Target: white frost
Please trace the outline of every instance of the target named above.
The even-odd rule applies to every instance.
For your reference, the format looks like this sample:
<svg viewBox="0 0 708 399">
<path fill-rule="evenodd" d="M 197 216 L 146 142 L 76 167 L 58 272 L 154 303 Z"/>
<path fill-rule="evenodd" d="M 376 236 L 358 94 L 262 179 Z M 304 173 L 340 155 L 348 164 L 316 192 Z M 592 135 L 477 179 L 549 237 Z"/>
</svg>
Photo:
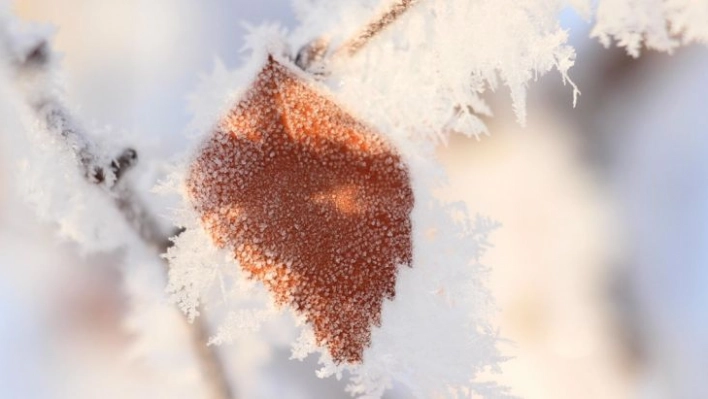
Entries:
<svg viewBox="0 0 708 399">
<path fill-rule="evenodd" d="M 634 57 L 639 57 L 643 45 L 654 50 L 671 52 L 680 46 L 692 43 L 701 43 L 708 46 L 708 2 L 701 0 L 600 0 L 597 10 L 597 23 L 591 35 L 598 38 L 607 47 L 615 40 L 618 46 L 625 48 L 628 53 Z"/>
</svg>

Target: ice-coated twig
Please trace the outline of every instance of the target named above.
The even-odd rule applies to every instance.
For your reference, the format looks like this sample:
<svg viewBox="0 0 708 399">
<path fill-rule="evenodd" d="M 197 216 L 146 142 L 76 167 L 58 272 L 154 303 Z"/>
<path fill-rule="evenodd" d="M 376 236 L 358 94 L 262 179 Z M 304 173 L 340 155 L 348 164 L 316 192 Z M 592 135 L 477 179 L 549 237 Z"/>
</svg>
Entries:
<svg viewBox="0 0 708 399">
<path fill-rule="evenodd" d="M 311 70 L 311 67 L 317 65 L 323 61 L 352 57 L 374 38 L 378 34 L 387 28 L 420 0 L 395 0 L 384 13 L 378 16 L 359 30 L 352 36 L 346 40 L 336 49 L 329 50 L 329 40 L 324 37 L 317 38 L 304 46 L 299 50 L 295 61 L 298 66 L 305 70 Z"/>
<path fill-rule="evenodd" d="M 157 219 L 135 191 L 134 187 L 122 178 L 126 172 L 138 162 L 138 153 L 132 148 L 125 148 L 119 155 L 112 159 L 105 159 L 97 154 L 101 153 L 97 147 L 96 143 L 91 142 L 89 137 L 72 117 L 67 109 L 55 100 L 43 102 L 33 108 L 49 133 L 62 137 L 63 141 L 74 155 L 85 178 L 89 182 L 100 186 L 109 193 L 115 205 L 127 222 L 141 238 L 143 242 L 156 250 L 159 254 L 164 253 L 170 245 L 169 233 L 164 231 Z"/>
<path fill-rule="evenodd" d="M 130 181 L 123 178 L 126 172 L 137 163 L 138 155 L 134 149 L 129 148 L 122 150 L 115 158 L 103 157 L 100 148 L 83 129 L 53 92 L 52 88 L 41 87 L 31 88 L 25 91 L 26 101 L 49 134 L 58 135 L 73 154 L 77 162 L 77 173 L 82 173 L 88 182 L 100 186 L 110 198 L 126 221 L 135 231 L 145 245 L 154 249 L 156 258 L 164 253 L 171 244 L 169 238 L 171 234 L 163 229 L 156 216 L 146 205 Z M 234 398 L 233 390 L 226 375 L 226 370 L 214 346 L 208 346 L 209 331 L 205 319 L 201 318 L 190 323 L 184 318 L 184 326 L 188 331 L 192 350 L 206 384 L 205 389 L 210 399 L 229 399 Z M 48 40 L 41 38 L 13 35 L 6 26 L 0 26 L 0 46 L 4 46 L 10 61 L 10 67 L 18 74 L 40 75 L 49 75 L 51 70 L 52 52 Z M 161 259 L 166 274 L 168 269 L 166 261 Z"/>
<path fill-rule="evenodd" d="M 394 22 L 420 0 L 398 0 L 392 4 L 388 10 L 355 34 L 355 35 L 343 43 L 334 53 L 335 57 L 342 55 L 353 56 L 360 50 L 374 37 Z"/>
<path fill-rule="evenodd" d="M 53 100 L 39 102 L 33 108 L 48 130 L 61 136 L 76 157 L 84 173 L 85 177 L 89 182 L 103 185 L 108 189 L 113 189 L 119 182 L 124 173 L 137 163 L 137 151 L 129 148 L 122 151 L 115 159 L 107 160 L 99 158 L 93 144 L 88 140 L 86 135 L 71 118 L 70 113 L 58 102 Z"/>
</svg>

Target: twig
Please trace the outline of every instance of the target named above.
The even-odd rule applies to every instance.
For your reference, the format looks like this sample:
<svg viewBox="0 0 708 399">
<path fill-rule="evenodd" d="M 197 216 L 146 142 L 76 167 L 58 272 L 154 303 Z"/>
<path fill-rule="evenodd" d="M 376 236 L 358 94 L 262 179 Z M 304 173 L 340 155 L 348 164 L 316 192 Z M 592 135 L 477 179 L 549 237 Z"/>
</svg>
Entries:
<svg viewBox="0 0 708 399">
<path fill-rule="evenodd" d="M 138 155 L 134 149 L 126 149 L 113 159 L 106 159 L 99 155 L 98 147 L 72 117 L 70 113 L 57 99 L 47 93 L 34 93 L 26 99 L 29 104 L 43 122 L 49 132 L 59 135 L 74 155 L 81 171 L 88 182 L 102 187 L 106 195 L 110 196 L 119 212 L 147 246 L 152 247 L 167 273 L 168 265 L 160 256 L 170 246 L 169 235 L 160 225 L 157 218 L 141 199 L 130 181 L 123 178 L 126 172 L 137 163 Z M 191 324 L 183 318 L 184 326 L 188 330 L 192 348 L 206 383 L 209 397 L 215 399 L 233 399 L 233 392 L 226 375 L 226 369 L 214 347 L 207 345 L 209 334 L 206 322 L 202 317 Z M 46 73 L 49 69 L 52 53 L 48 42 L 43 39 L 34 45 L 10 55 L 14 58 L 12 63 L 18 73 Z M 11 44 L 12 36 L 0 30 L 7 37 L 0 37 L 0 45 L 4 44 L 11 49 L 19 47 Z"/>
<path fill-rule="evenodd" d="M 371 22 L 337 49 L 334 53 L 335 58 L 340 55 L 353 56 L 360 50 L 374 37 L 381 32 L 400 17 L 412 6 L 416 4 L 419 0 L 397 0 L 387 11 L 375 20 Z"/>
<path fill-rule="evenodd" d="M 324 61 L 350 57 L 355 55 L 377 35 L 387 28 L 420 0 L 396 0 L 385 12 L 377 17 L 344 42 L 336 49 L 328 52 L 329 40 L 324 37 L 317 38 L 301 48 L 296 57 L 296 64 L 305 70 L 311 70 L 313 66 L 317 65 Z"/>
</svg>

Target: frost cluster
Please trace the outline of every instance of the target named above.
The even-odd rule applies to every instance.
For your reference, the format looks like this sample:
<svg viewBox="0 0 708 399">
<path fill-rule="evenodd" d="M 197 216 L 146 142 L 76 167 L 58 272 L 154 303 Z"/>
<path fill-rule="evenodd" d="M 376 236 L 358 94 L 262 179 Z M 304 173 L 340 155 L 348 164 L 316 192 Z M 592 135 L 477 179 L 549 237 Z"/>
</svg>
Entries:
<svg viewBox="0 0 708 399">
<path fill-rule="evenodd" d="M 643 46 L 657 50 L 671 52 L 680 46 L 692 43 L 701 43 L 708 46 L 708 2 L 699 0 L 600 0 L 597 10 L 597 23 L 591 35 L 598 38 L 605 46 L 609 46 L 614 39 L 618 46 L 624 47 L 631 56 L 638 57 Z"/>
<path fill-rule="evenodd" d="M 476 136 L 488 132 L 481 118 L 492 115 L 492 111 L 483 98 L 484 92 L 504 86 L 508 87 L 519 122 L 524 122 L 527 87 L 536 78 L 554 69 L 559 72 L 563 82 L 569 82 L 568 72 L 575 59 L 575 52 L 567 43 L 567 33 L 558 25 L 557 14 L 566 2 L 553 0 L 497 0 L 491 1 L 430 0 L 417 2 L 391 26 L 382 32 L 353 57 L 338 57 L 331 62 L 332 86 L 340 100 L 364 115 L 383 131 L 444 141 L 448 133 L 455 132 Z M 297 0 L 296 5 L 302 20 L 301 27 L 292 33 L 293 40 L 300 45 L 318 37 L 327 37 L 334 48 L 344 42 L 374 16 L 381 14 L 392 2 L 368 1 L 358 2 Z"/>
</svg>

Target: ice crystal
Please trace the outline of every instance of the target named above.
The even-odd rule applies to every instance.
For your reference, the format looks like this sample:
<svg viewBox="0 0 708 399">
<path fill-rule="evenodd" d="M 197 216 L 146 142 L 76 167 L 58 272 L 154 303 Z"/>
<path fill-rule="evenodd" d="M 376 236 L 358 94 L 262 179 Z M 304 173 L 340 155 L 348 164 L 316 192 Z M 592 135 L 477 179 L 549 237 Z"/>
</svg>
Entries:
<svg viewBox="0 0 708 399">
<path fill-rule="evenodd" d="M 569 82 L 569 71 L 575 61 L 575 50 L 567 44 L 568 34 L 560 27 L 556 15 L 566 3 L 556 0 L 496 0 L 492 1 L 446 0 L 416 1 L 405 14 L 375 37 L 353 57 L 344 56 L 331 60 L 328 67 L 332 72 L 330 83 L 339 100 L 366 117 L 368 121 L 386 133 L 442 141 L 453 131 L 472 136 L 488 133 L 482 118 L 493 114 L 485 99 L 485 92 L 507 86 L 519 121 L 523 123 L 526 117 L 526 94 L 530 83 L 550 71 L 557 70 L 564 82 Z M 385 14 L 389 7 L 402 1 L 295 0 L 302 23 L 291 36 L 295 42 L 307 42 L 318 37 L 328 37 L 333 49 L 350 42 L 349 38 L 358 36 L 359 29 L 377 15 Z"/>
<path fill-rule="evenodd" d="M 694 42 L 708 44 L 708 2 L 692 0 L 601 0 L 597 10 L 597 23 L 591 35 L 597 37 L 605 46 L 609 46 L 613 39 L 617 41 L 617 45 L 625 48 L 630 55 L 638 58 L 643 45 L 656 50 L 671 52 L 680 45 Z"/>
<path fill-rule="evenodd" d="M 412 262 L 410 213 L 413 206 L 413 196 L 406 167 L 392 146 L 317 90 L 302 77 L 271 56 L 249 90 L 231 112 L 222 119 L 193 162 L 187 182 L 189 195 L 206 228 L 217 245 L 232 250 L 240 265 L 253 277 L 263 282 L 274 295 L 277 303 L 290 305 L 312 325 L 318 343 L 326 345 L 337 362 L 359 362 L 369 341 L 371 325 L 380 325 L 382 300 L 394 298 L 397 267 Z"/>
</svg>

